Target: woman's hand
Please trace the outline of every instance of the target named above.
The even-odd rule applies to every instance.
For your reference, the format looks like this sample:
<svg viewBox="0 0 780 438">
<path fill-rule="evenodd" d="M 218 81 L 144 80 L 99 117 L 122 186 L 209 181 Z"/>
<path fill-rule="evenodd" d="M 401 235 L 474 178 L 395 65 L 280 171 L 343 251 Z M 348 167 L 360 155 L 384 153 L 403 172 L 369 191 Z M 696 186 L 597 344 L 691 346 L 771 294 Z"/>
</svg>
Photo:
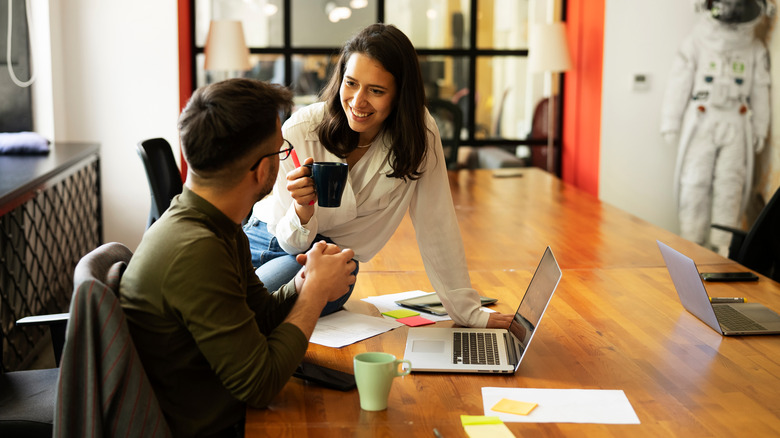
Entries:
<svg viewBox="0 0 780 438">
<path fill-rule="evenodd" d="M 287 174 L 286 178 L 288 182 L 286 187 L 295 202 L 294 207 L 297 214 L 302 224 L 306 225 L 314 214 L 314 204 L 317 199 L 313 180 L 311 177 L 311 169 L 307 167 L 301 166 L 294 169 Z M 315 161 L 310 157 L 305 160 L 304 164 L 310 164 Z"/>
</svg>

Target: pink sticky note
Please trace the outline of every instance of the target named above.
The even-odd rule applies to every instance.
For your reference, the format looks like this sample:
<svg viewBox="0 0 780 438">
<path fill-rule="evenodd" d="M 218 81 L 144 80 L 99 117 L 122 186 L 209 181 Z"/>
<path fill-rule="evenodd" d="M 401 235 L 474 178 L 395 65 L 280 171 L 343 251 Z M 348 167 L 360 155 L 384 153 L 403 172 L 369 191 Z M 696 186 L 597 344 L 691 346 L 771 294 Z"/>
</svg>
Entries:
<svg viewBox="0 0 780 438">
<path fill-rule="evenodd" d="M 414 316 L 402 318 L 397 319 L 397 321 L 412 327 L 433 324 L 434 322 L 418 315 L 419 316 Z"/>
</svg>

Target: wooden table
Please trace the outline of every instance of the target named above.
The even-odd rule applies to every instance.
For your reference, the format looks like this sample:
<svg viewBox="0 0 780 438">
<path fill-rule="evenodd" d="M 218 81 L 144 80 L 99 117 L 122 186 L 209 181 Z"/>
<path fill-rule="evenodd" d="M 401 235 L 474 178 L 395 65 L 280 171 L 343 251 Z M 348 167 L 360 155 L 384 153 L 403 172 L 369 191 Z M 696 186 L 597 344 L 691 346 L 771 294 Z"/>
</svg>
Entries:
<svg viewBox="0 0 780 438">
<path fill-rule="evenodd" d="M 247 410 L 246 436 L 323 437 L 432 437 L 434 427 L 445 437 L 466 437 L 460 422 L 460 414 L 483 415 L 481 387 L 623 389 L 642 423 L 637 425 L 542 423 L 506 423 L 516 436 L 777 436 L 780 432 L 780 338 L 773 336 L 723 338 L 681 307 L 656 244 L 656 238 L 692 257 L 704 271 L 747 270 L 714 253 L 615 208 L 536 169 L 522 169 L 522 177 L 494 177 L 494 170 L 462 171 L 451 174 L 451 187 L 465 245 L 472 282 L 482 293 L 500 298 L 494 309 L 513 313 L 547 244 L 551 246 L 563 270 L 563 277 L 537 335 L 536 341 L 515 375 L 414 374 L 394 380 L 387 411 L 367 412 L 360 409 L 357 391 L 339 392 L 292 379 L 268 408 Z M 372 306 L 355 298 L 420 289 L 431 290 L 418 253 L 411 224 L 407 219 L 378 257 L 362 265 L 350 310 L 368 313 L 376 312 Z M 311 344 L 306 360 L 350 372 L 352 357 L 362 351 L 385 351 L 402 357 L 407 329 L 403 327 L 338 350 Z M 744 296 L 780 311 L 780 285 L 762 276 L 757 284 L 707 284 L 711 296 Z"/>
</svg>

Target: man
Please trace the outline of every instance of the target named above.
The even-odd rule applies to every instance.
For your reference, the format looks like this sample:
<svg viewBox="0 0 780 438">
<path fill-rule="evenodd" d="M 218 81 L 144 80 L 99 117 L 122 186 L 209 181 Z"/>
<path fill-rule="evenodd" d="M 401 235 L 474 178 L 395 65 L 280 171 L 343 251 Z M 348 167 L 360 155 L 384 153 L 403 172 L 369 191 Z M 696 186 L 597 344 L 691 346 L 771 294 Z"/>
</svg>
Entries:
<svg viewBox="0 0 780 438">
<path fill-rule="evenodd" d="M 136 347 L 174 436 L 229 436 L 242 425 L 245 406 L 264 407 L 280 391 L 302 359 L 318 316 L 327 302 L 343 295 L 354 282 L 354 252 L 321 242 L 297 259 L 304 266 L 302 273 L 270 295 L 254 273 L 248 243 L 240 225 L 254 204 L 272 190 L 280 160 L 288 156 L 292 147 L 282 139 L 279 112 L 290 108 L 291 92 L 285 88 L 249 79 L 233 79 L 204 87 L 196 91 L 179 118 L 180 139 L 188 171 L 183 193 L 173 200 L 169 209 L 145 234 L 120 283 L 121 300 Z"/>
</svg>

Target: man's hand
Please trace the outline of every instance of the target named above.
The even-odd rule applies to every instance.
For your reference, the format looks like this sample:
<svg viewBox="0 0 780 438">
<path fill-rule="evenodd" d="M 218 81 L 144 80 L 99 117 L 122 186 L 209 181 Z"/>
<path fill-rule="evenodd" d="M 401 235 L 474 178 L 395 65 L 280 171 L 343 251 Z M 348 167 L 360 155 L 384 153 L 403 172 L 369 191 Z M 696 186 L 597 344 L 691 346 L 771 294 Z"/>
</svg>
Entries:
<svg viewBox="0 0 780 438">
<path fill-rule="evenodd" d="M 286 321 L 299 327 L 308 340 L 311 335 L 322 310 L 328 301 L 333 301 L 348 292 L 349 286 L 355 283 L 356 277 L 351 273 L 355 270 L 354 253 L 351 249 L 341 250 L 338 246 L 321 241 L 315 243 L 307 253 L 296 256 L 296 260 L 305 266 L 295 278 L 295 283 L 298 294 L 298 298 Z"/>
<path fill-rule="evenodd" d="M 327 301 L 333 301 L 348 292 L 349 286 L 355 283 L 356 277 L 351 273 L 355 270 L 354 253 L 351 249 L 341 250 L 337 245 L 319 241 L 305 254 L 296 255 L 296 261 L 304 266 L 299 275 L 301 288 L 298 288 L 299 293 L 308 288 L 313 290 L 318 294 L 325 293 L 328 297 Z M 298 278 L 296 279 L 296 288 L 299 284 Z"/>
<path fill-rule="evenodd" d="M 287 174 L 286 178 L 288 182 L 286 187 L 295 202 L 294 206 L 297 214 L 302 224 L 307 224 L 314 214 L 314 204 L 317 199 L 314 183 L 311 177 L 311 170 L 307 167 L 301 166 L 294 169 Z M 310 164 L 315 161 L 310 157 L 305 160 L 304 164 Z"/>
<path fill-rule="evenodd" d="M 498 313 L 490 313 L 487 325 L 487 328 L 508 328 L 512 321 L 514 315 Z"/>
</svg>

